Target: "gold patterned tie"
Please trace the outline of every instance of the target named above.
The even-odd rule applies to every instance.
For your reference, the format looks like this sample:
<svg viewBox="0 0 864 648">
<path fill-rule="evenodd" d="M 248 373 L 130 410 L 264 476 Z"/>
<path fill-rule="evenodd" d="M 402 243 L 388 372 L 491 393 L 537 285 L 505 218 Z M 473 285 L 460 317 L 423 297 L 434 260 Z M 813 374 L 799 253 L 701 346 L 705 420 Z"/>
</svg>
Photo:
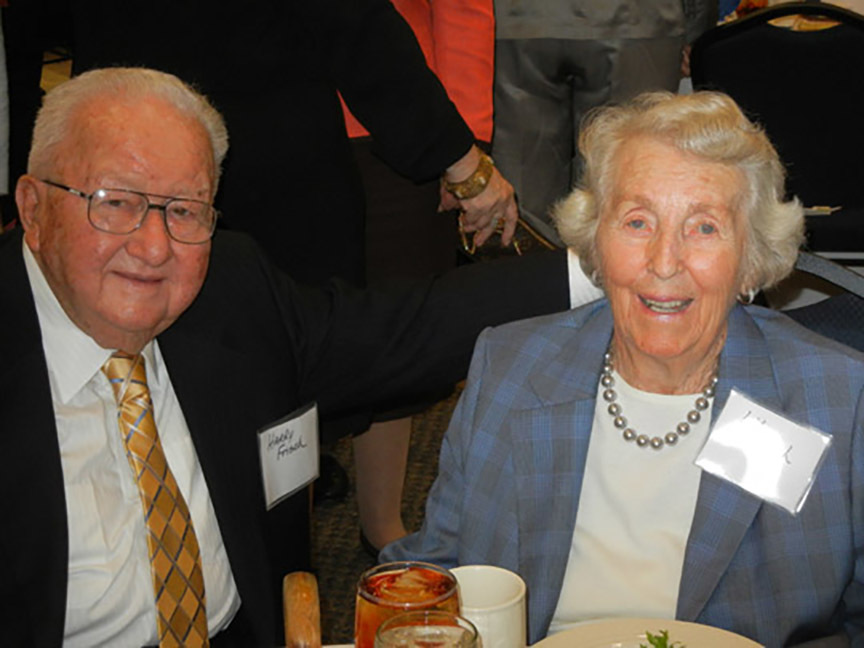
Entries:
<svg viewBox="0 0 864 648">
<path fill-rule="evenodd" d="M 118 405 L 118 422 L 130 465 L 137 483 L 148 529 L 148 542 L 157 611 L 157 626 L 161 647 L 176 646 L 208 646 L 205 595 L 199 547 L 187 506 L 167 462 L 157 433 L 149 390 L 147 384 L 143 357 L 116 353 L 102 367 L 113 388 Z"/>
</svg>

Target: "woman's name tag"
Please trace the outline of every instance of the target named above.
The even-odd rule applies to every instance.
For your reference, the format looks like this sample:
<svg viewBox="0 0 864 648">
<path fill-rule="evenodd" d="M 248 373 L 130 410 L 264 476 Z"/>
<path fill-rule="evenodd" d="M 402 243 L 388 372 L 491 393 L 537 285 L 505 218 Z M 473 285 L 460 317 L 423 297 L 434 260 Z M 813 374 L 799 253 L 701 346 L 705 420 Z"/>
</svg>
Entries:
<svg viewBox="0 0 864 648">
<path fill-rule="evenodd" d="M 778 505 L 795 515 L 801 510 L 831 441 L 830 435 L 794 422 L 752 401 L 733 389 L 728 400 L 694 463 L 702 469 L 736 485 L 768 502 Z"/>
<path fill-rule="evenodd" d="M 317 478 L 319 469 L 318 422 L 317 404 L 311 403 L 258 432 L 258 440 L 265 499 L 268 510 Z"/>
</svg>

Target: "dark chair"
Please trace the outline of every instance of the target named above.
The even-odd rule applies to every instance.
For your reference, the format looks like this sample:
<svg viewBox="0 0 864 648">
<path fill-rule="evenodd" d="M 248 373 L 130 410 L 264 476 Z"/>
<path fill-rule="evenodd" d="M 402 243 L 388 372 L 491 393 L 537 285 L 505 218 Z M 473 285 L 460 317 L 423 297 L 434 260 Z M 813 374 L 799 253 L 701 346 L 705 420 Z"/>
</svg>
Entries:
<svg viewBox="0 0 864 648">
<path fill-rule="evenodd" d="M 816 2 L 783 3 L 754 13 L 742 19 L 710 29 L 694 43 L 691 55 L 693 88 L 722 90 L 734 98 L 749 116 L 764 127 L 787 167 L 787 191 L 800 199 L 806 207 L 829 206 L 843 208 L 830 215 L 810 215 L 807 220 L 810 248 L 838 259 L 864 254 L 864 164 L 860 161 L 864 147 L 864 16 L 832 5 Z M 813 31 L 796 31 L 772 25 L 769 20 L 797 14 L 808 16 L 823 16 L 840 24 L 830 28 Z"/>
<path fill-rule="evenodd" d="M 796 263 L 796 269 L 810 274 L 829 282 L 845 291 L 814 304 L 785 311 L 785 313 L 806 327 L 861 351 L 864 351 L 864 276 L 850 270 L 827 259 L 802 251 Z"/>
</svg>

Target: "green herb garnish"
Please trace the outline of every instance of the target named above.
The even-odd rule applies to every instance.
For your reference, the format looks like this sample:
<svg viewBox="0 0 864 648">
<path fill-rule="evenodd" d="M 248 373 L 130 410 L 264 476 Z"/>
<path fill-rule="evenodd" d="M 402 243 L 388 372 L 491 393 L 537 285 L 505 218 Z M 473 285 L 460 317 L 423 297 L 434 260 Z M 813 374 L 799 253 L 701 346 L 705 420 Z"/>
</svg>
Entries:
<svg viewBox="0 0 864 648">
<path fill-rule="evenodd" d="M 646 631 L 646 637 L 650 645 L 640 644 L 640 648 L 686 648 L 682 643 L 675 641 L 670 643 L 668 630 L 662 630 L 656 635 Z"/>
</svg>

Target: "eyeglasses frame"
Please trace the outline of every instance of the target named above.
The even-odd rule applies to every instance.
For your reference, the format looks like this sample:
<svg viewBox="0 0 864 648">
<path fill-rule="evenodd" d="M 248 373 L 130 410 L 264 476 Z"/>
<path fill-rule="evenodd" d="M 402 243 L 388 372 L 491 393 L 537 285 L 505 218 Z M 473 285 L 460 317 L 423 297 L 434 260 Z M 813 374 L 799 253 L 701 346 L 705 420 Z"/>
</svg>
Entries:
<svg viewBox="0 0 864 648">
<path fill-rule="evenodd" d="M 87 201 L 87 215 L 88 221 L 93 228 L 101 232 L 123 236 L 131 234 L 141 228 L 149 212 L 154 208 L 161 213 L 167 234 L 173 240 L 179 243 L 189 245 L 200 245 L 206 243 L 211 239 L 216 228 L 217 221 L 221 214 L 213 205 L 205 201 L 187 198 L 148 193 L 123 188 L 107 187 L 101 187 L 89 194 L 61 183 L 46 179 L 39 179 L 42 183 L 65 191 Z M 99 190 L 106 191 L 122 191 L 140 196 L 146 201 L 147 205 L 138 222 L 133 228 L 126 232 L 114 232 L 98 226 L 94 223 L 91 214 L 92 199 Z M 174 201 L 185 201 L 197 203 L 208 206 L 212 210 L 214 217 L 207 237 L 200 241 L 185 241 L 177 238 L 172 232 L 168 224 L 168 206 Z M 151 198 L 163 199 L 167 202 L 160 204 L 151 202 Z"/>
</svg>

